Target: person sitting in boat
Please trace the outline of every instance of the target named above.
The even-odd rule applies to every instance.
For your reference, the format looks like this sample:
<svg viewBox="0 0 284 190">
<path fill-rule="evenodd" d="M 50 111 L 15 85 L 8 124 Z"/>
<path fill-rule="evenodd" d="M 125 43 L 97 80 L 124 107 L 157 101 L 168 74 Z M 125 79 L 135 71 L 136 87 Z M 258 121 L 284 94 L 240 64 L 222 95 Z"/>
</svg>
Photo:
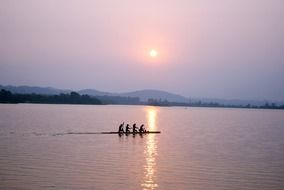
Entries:
<svg viewBox="0 0 284 190">
<path fill-rule="evenodd" d="M 123 130 L 124 123 L 123 121 L 123 123 L 119 125 L 119 128 L 118 132 L 120 133 L 124 133 L 124 128 Z"/>
<path fill-rule="evenodd" d="M 125 134 L 126 133 L 130 132 L 131 126 L 130 128 L 128 123 L 126 126 Z"/>
<path fill-rule="evenodd" d="M 133 133 L 137 133 L 138 131 L 137 132 L 138 126 L 137 128 L 136 123 L 134 123 L 132 129 L 133 129 Z"/>
<path fill-rule="evenodd" d="M 139 129 L 140 134 L 141 133 L 145 133 L 146 131 L 144 127 L 144 124 L 142 124 Z"/>
</svg>

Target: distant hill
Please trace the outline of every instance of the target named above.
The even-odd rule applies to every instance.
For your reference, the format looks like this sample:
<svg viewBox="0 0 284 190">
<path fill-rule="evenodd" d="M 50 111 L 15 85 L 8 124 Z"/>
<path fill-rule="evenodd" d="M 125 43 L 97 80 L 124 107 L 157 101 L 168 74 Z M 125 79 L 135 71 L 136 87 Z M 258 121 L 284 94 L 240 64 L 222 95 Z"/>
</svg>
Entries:
<svg viewBox="0 0 284 190">
<path fill-rule="evenodd" d="M 106 96 L 104 95 L 109 96 L 115 96 L 119 95 L 116 93 L 112 93 L 100 91 L 93 89 L 85 89 L 77 91 L 78 93 L 82 95 L 83 94 L 91 95 L 92 96 Z"/>
<path fill-rule="evenodd" d="M 63 93 L 70 93 L 71 91 L 72 90 L 55 89 L 57 88 L 47 87 L 42 87 L 24 86 L 4 86 L 0 85 L 0 89 L 4 89 L 9 91 L 13 93 L 22 94 L 32 94 L 30 93 L 40 94 L 53 95 Z"/>
<path fill-rule="evenodd" d="M 115 93 L 105 92 L 93 89 L 83 89 L 83 90 L 76 91 L 81 95 L 86 94 L 92 96 L 115 96 L 139 98 L 141 102 L 147 102 L 149 98 L 165 100 L 173 102 L 187 102 L 190 100 L 189 99 L 180 95 L 175 94 L 164 91 L 156 90 L 142 90 L 130 92 L 122 93 Z M 1 86 L 0 84 L 0 89 L 3 89 L 11 91 L 12 93 L 27 94 L 33 93 L 38 94 L 44 94 L 51 95 L 63 93 L 69 93 L 73 90 L 66 90 L 49 87 L 42 87 L 20 86 Z"/>
<path fill-rule="evenodd" d="M 85 89 L 77 91 L 80 95 L 86 94 L 92 96 L 100 96 L 100 98 L 105 98 L 102 96 L 108 96 L 110 97 L 105 97 L 107 100 L 112 98 L 119 99 L 119 97 L 124 97 L 139 98 L 143 102 L 147 102 L 149 98 L 155 99 L 159 100 L 160 98 L 162 101 L 166 100 L 170 102 L 185 103 L 195 103 L 200 101 L 204 103 L 217 103 L 223 105 L 240 105 L 244 106 L 249 104 L 258 106 L 263 105 L 268 102 L 274 102 L 278 105 L 283 105 L 284 103 L 283 101 L 279 101 L 257 100 L 244 100 L 230 99 L 232 100 L 224 99 L 202 98 L 189 98 L 176 94 L 164 91 L 158 90 L 149 89 L 123 93 L 115 93 L 105 92 L 94 89 Z M 23 86 L 6 86 L 0 85 L 0 89 L 4 89 L 9 91 L 13 93 L 24 94 L 29 94 L 33 93 L 38 94 L 54 95 L 62 93 L 69 93 L 73 90 L 65 89 L 60 89 L 49 87 L 45 87 Z"/>
<path fill-rule="evenodd" d="M 185 103 L 189 102 L 189 98 L 187 98 L 183 96 L 176 94 L 170 93 L 165 91 L 155 90 L 151 90 L 147 89 L 149 90 L 141 90 L 132 92 L 124 93 L 119 94 L 122 96 L 135 97 L 139 97 L 141 101 L 146 102 L 147 102 L 149 98 L 156 99 L 166 100 L 172 102 L 181 102 Z"/>
<path fill-rule="evenodd" d="M 149 98 L 165 100 L 173 102 L 188 102 L 189 100 L 189 99 L 180 95 L 175 94 L 164 91 L 156 90 L 142 90 L 130 92 L 122 93 L 114 93 L 104 92 L 92 89 L 84 89 L 77 92 L 81 94 L 86 94 L 94 96 L 114 96 L 129 97 L 133 97 L 133 98 L 137 97 L 143 102 L 147 102 Z"/>
<path fill-rule="evenodd" d="M 189 100 L 189 99 L 180 95 L 175 94 L 164 91 L 156 90 L 142 90 L 130 92 L 122 93 L 112 93 L 100 91 L 93 89 L 86 89 L 78 91 L 79 94 L 86 94 L 94 96 L 112 96 L 131 97 L 137 97 L 143 102 L 147 102 L 149 98 L 165 100 L 173 102 L 188 102 Z"/>
</svg>

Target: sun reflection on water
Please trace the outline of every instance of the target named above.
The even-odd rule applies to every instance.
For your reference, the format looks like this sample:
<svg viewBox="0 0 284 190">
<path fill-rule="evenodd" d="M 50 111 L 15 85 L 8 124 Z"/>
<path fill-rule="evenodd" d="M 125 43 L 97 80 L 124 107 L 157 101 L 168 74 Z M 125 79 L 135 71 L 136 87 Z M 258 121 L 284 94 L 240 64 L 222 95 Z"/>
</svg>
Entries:
<svg viewBox="0 0 284 190">
<path fill-rule="evenodd" d="M 147 130 L 155 130 L 156 128 L 156 120 L 157 112 L 157 108 L 153 107 L 147 107 L 146 111 L 147 113 L 148 127 L 149 129 Z"/>
<path fill-rule="evenodd" d="M 144 169 L 144 175 L 143 182 L 141 185 L 143 188 L 143 190 L 152 190 L 157 189 L 158 185 L 156 181 L 156 169 L 157 171 L 156 164 L 157 148 L 157 144 L 156 135 L 154 134 L 150 134 L 146 136 L 146 141 L 144 151 L 145 162 Z M 154 130 L 157 128 L 156 125 L 157 109 L 154 107 L 147 107 L 146 109 L 148 125 L 148 129 L 146 130 Z"/>
</svg>

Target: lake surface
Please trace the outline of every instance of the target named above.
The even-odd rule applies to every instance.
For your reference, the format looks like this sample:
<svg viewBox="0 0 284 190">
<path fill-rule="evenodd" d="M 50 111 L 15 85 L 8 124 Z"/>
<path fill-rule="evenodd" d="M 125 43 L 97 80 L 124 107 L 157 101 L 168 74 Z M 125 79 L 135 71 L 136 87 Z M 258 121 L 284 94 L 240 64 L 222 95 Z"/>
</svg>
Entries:
<svg viewBox="0 0 284 190">
<path fill-rule="evenodd" d="M 0 189 L 48 190 L 52 189 L 75 190 L 100 190 L 151 189 L 170 190 L 174 189 L 183 190 L 219 190 L 226 189 L 277 190 L 284 190 L 284 111 L 277 110 L 210 108 L 191 108 L 132 106 L 56 105 L 36 105 L 28 104 L 8 105 L 0 104 Z M 124 121 L 131 124 L 135 122 L 139 125 L 144 123 L 148 130 L 160 130 L 161 134 L 130 135 L 126 136 L 95 134 L 81 134 L 76 135 L 66 134 L 70 132 L 91 132 L 116 131 L 119 124 Z"/>
</svg>

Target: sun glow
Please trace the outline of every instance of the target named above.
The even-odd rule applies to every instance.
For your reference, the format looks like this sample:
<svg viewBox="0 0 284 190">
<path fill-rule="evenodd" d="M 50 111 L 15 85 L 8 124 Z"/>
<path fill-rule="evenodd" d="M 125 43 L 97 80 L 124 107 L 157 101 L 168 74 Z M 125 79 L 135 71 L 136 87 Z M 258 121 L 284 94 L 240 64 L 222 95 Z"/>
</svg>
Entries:
<svg viewBox="0 0 284 190">
<path fill-rule="evenodd" d="M 149 55 L 153 58 L 157 57 L 158 53 L 155 49 L 151 49 L 149 52 Z"/>
</svg>

